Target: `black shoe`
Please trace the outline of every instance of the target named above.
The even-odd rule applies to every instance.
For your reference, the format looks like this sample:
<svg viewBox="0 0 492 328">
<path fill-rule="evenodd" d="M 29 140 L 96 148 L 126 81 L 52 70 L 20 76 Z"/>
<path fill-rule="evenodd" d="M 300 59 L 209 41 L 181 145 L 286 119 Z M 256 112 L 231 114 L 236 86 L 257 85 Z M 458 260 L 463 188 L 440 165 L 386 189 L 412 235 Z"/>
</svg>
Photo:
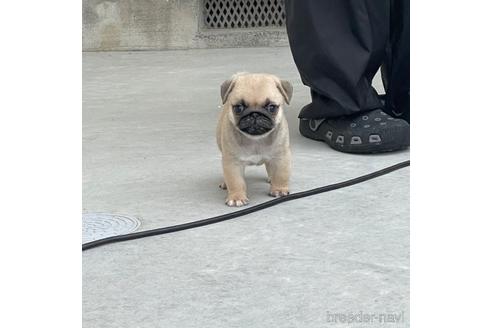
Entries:
<svg viewBox="0 0 492 328">
<path fill-rule="evenodd" d="M 353 115 L 332 119 L 300 119 L 299 129 L 301 134 L 306 137 L 312 139 L 326 142 L 330 147 L 341 152 L 354 153 L 377 153 L 394 151 L 408 148 L 410 144 L 410 126 L 405 120 L 394 118 L 379 109 L 376 109 L 371 111 Z"/>
</svg>

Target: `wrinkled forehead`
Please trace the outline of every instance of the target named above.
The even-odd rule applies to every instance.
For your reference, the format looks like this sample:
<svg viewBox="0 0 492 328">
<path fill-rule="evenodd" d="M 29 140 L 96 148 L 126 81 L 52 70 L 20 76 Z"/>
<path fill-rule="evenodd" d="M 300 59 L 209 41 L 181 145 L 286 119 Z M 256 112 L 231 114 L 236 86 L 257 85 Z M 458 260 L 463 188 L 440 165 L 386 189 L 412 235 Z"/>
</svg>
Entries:
<svg viewBox="0 0 492 328">
<path fill-rule="evenodd" d="M 232 105 L 244 101 L 249 106 L 261 106 L 268 102 L 272 102 L 278 104 L 282 104 L 283 97 L 278 89 L 277 84 L 274 78 L 269 76 L 248 75 L 237 77 L 234 87 L 229 97 Z"/>
</svg>

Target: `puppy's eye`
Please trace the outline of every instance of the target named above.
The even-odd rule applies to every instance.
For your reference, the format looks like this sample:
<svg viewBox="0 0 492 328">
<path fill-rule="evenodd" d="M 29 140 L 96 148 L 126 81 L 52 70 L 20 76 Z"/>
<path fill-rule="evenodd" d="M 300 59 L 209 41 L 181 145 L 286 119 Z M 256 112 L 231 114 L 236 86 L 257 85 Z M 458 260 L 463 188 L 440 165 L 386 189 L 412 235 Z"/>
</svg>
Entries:
<svg viewBox="0 0 492 328">
<path fill-rule="evenodd" d="M 274 113 L 277 111 L 279 106 L 275 104 L 268 104 L 265 108 L 267 111 L 273 114 Z"/>
<path fill-rule="evenodd" d="M 239 105 L 234 105 L 233 108 L 234 113 L 239 114 L 243 112 L 245 108 L 245 106 L 241 104 L 237 104 Z"/>
</svg>

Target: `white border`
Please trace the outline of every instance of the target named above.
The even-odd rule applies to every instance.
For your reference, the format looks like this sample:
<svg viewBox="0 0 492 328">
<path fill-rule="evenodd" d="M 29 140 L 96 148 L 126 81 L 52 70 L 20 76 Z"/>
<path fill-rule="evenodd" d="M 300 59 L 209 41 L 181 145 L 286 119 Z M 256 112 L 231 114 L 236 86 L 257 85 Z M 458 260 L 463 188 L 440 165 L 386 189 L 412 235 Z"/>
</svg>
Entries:
<svg viewBox="0 0 492 328">
<path fill-rule="evenodd" d="M 411 96 L 412 118 L 411 217 L 411 325 L 415 327 L 484 327 L 490 325 L 489 319 L 491 287 L 491 228 L 492 214 L 488 208 L 492 200 L 491 157 L 492 143 L 491 66 L 492 58 L 490 38 L 492 7 L 489 2 L 466 1 L 412 1 L 411 16 Z"/>
<path fill-rule="evenodd" d="M 0 21 L 0 37 L 2 48 L 0 54 L 1 103 L 0 118 L 1 168 L 0 172 L 2 227 L 0 245 L 2 262 L 0 294 L 3 300 L 0 327 L 81 327 L 81 245 L 80 221 L 81 213 L 81 3 L 76 1 L 8 1 L 2 4 L 2 17 Z"/>
</svg>

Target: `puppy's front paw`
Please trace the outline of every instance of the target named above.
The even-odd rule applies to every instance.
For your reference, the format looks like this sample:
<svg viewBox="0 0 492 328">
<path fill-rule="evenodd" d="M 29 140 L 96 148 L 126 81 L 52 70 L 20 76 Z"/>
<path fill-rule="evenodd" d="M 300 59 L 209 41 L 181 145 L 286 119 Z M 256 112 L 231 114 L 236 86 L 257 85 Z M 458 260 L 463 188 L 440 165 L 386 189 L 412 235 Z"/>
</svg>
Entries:
<svg viewBox="0 0 492 328">
<path fill-rule="evenodd" d="M 225 204 L 231 207 L 238 207 L 243 206 L 249 203 L 249 199 L 243 194 L 237 194 L 235 195 L 228 195 Z"/>
<path fill-rule="evenodd" d="M 288 187 L 274 187 L 272 186 L 270 190 L 269 195 L 273 197 L 280 197 L 289 195 L 289 192 Z"/>
</svg>

